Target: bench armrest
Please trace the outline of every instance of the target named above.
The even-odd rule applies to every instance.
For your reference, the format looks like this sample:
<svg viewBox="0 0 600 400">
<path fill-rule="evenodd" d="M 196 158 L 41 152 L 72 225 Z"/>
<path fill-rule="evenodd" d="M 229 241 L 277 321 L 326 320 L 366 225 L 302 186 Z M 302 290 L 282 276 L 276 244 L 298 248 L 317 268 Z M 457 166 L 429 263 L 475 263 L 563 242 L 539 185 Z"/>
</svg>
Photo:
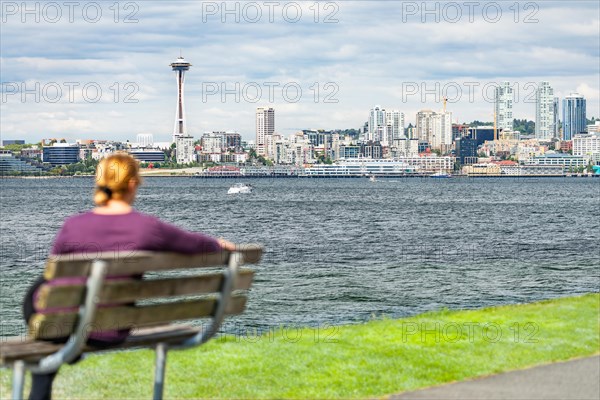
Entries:
<svg viewBox="0 0 600 400">
<path fill-rule="evenodd" d="M 107 265 L 106 261 L 100 260 L 96 260 L 92 262 L 91 272 L 86 282 L 86 295 L 84 304 L 79 307 L 77 326 L 69 338 L 65 346 L 55 353 L 47 356 L 40 360 L 37 365 L 27 367 L 34 373 L 49 373 L 58 370 L 62 364 L 71 362 L 80 355 L 86 343 L 90 330 L 90 325 L 94 318 L 99 300 L 99 295 L 106 275 Z"/>
<path fill-rule="evenodd" d="M 224 274 L 224 279 L 215 313 L 208 328 L 200 330 L 195 336 L 186 340 L 179 345 L 171 347 L 171 349 L 184 349 L 200 345 L 211 339 L 218 331 L 223 321 L 225 315 L 225 311 L 237 279 L 239 267 L 244 264 L 244 253 L 235 251 L 230 253 L 228 264 L 228 269 Z"/>
</svg>

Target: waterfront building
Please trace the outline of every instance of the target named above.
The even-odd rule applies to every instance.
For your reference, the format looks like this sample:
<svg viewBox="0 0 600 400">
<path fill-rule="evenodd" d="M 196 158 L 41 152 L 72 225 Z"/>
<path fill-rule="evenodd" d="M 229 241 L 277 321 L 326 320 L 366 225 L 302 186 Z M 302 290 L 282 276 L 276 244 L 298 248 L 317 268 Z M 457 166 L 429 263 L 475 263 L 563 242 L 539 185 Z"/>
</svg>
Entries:
<svg viewBox="0 0 600 400">
<path fill-rule="evenodd" d="M 504 82 L 495 89 L 495 107 L 496 123 L 497 129 L 504 129 L 513 130 L 513 89 L 509 82 Z"/>
<path fill-rule="evenodd" d="M 511 161 L 502 161 L 498 162 L 479 163 L 463 167 L 462 172 L 469 176 L 563 176 L 564 174 L 563 167 L 559 165 L 519 165 Z"/>
<path fill-rule="evenodd" d="M 176 142 L 176 138 L 179 136 L 186 136 L 187 134 L 184 104 L 184 80 L 185 72 L 189 70 L 191 66 L 191 64 L 185 60 L 181 55 L 176 61 L 170 64 L 172 70 L 176 72 L 176 77 L 178 93 L 177 98 L 175 121 L 173 137 L 171 142 Z"/>
<path fill-rule="evenodd" d="M 139 147 L 152 147 L 154 143 L 153 138 L 153 134 L 143 133 L 139 134 L 137 134 L 136 139 L 136 141 Z"/>
<path fill-rule="evenodd" d="M 54 166 L 63 165 L 67 165 L 71 164 L 76 163 L 80 160 L 80 146 L 76 144 L 62 143 L 54 143 L 53 146 L 43 146 L 42 161 L 45 163 L 49 163 Z"/>
<path fill-rule="evenodd" d="M 556 115 L 555 113 L 556 109 L 554 93 L 553 89 L 546 80 L 538 84 L 536 91 L 536 109 L 535 132 L 535 137 L 540 140 L 549 140 L 555 137 L 555 125 Z"/>
<path fill-rule="evenodd" d="M 134 148 L 129 150 L 128 149 L 128 153 L 141 162 L 165 162 L 165 153 L 161 150 L 135 148 Z"/>
<path fill-rule="evenodd" d="M 462 173 L 469 176 L 496 176 L 500 175 L 500 167 L 498 164 L 490 163 L 476 163 L 478 164 L 465 165 L 462 169 Z"/>
<path fill-rule="evenodd" d="M 11 151 L 4 150 L 0 150 L 0 176 L 11 175 L 33 175 L 40 174 L 44 171 L 38 167 L 33 165 L 25 160 L 14 156 Z"/>
<path fill-rule="evenodd" d="M 333 177 L 356 176 L 368 176 L 372 175 L 383 176 L 387 175 L 394 176 L 415 173 L 415 168 L 411 167 L 407 162 L 399 160 L 385 159 L 374 160 L 370 159 L 359 158 L 359 159 L 342 160 L 330 165 L 326 164 L 314 165 L 304 169 L 303 174 L 310 177 L 327 176 Z"/>
<path fill-rule="evenodd" d="M 578 168 L 587 166 L 587 161 L 584 156 L 579 156 L 560 153 L 551 153 L 538 156 L 531 157 L 525 164 L 530 165 L 554 166 L 558 165 L 562 166 L 564 172 L 575 172 Z"/>
<path fill-rule="evenodd" d="M 175 150 L 176 156 L 176 162 L 179 164 L 187 164 L 192 163 L 197 161 L 197 158 L 195 152 L 194 140 L 192 136 L 185 135 L 183 136 L 176 136 L 176 146 Z"/>
<path fill-rule="evenodd" d="M 516 176 L 563 176 L 564 174 L 562 165 L 520 165 L 511 161 L 502 161 L 496 164 L 500 165 L 501 175 Z"/>
<path fill-rule="evenodd" d="M 584 97 L 577 93 L 572 93 L 563 100 L 563 140 L 571 140 L 575 135 L 586 131 L 586 101 Z"/>
<path fill-rule="evenodd" d="M 478 163 L 476 164 L 466 165 L 462 167 L 462 173 L 471 176 L 499 176 L 501 173 L 501 168 L 498 164 L 490 163 Z"/>
<path fill-rule="evenodd" d="M 573 136 L 572 143 L 572 151 L 573 155 L 579 156 L 583 156 L 588 162 L 597 163 L 600 159 L 600 131 L 599 133 L 577 134 Z"/>
<path fill-rule="evenodd" d="M 518 175 L 523 176 L 532 176 L 530 175 L 539 176 L 560 176 L 564 175 L 564 168 L 560 165 L 529 165 L 518 165 Z"/>
</svg>

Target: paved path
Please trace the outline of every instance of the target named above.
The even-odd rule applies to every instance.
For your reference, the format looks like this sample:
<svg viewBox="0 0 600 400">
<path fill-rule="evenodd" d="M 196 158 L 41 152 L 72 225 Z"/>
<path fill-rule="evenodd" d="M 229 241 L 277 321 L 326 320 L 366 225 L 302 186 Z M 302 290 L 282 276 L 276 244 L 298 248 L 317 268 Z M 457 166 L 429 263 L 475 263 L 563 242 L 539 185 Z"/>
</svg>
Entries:
<svg viewBox="0 0 600 400">
<path fill-rule="evenodd" d="M 464 382 L 460 382 L 391 396 L 390 399 L 397 400 L 415 399 L 448 400 L 460 399 L 465 400 L 498 400 L 503 399 L 552 400 L 600 400 L 600 355 L 571 361 L 551 364 L 518 371 L 513 371 L 492 376 Z"/>
</svg>

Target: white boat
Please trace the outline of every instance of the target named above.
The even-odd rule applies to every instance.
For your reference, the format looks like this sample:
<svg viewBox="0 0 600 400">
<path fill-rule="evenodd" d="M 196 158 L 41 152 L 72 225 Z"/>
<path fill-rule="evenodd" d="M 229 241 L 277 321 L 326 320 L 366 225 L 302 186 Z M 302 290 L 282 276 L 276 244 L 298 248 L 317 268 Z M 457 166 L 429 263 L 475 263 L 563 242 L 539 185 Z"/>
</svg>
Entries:
<svg viewBox="0 0 600 400">
<path fill-rule="evenodd" d="M 247 194 L 252 193 L 252 186 L 247 184 L 241 183 L 237 183 L 232 186 L 228 190 L 227 194 Z"/>
<path fill-rule="evenodd" d="M 369 178 L 371 182 L 376 182 L 376 178 L 375 175 L 371 175 Z"/>
<path fill-rule="evenodd" d="M 450 178 L 451 176 L 451 175 L 442 171 L 439 171 L 429 176 L 432 178 Z"/>
</svg>

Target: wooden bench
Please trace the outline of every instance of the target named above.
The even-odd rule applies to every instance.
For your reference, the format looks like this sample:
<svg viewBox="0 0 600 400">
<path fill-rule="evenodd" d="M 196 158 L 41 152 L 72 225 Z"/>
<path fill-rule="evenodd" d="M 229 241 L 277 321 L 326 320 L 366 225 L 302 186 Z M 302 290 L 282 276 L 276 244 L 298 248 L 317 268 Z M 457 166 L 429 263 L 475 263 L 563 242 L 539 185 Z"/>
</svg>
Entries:
<svg viewBox="0 0 600 400">
<path fill-rule="evenodd" d="M 22 399 L 25 372 L 46 373 L 56 371 L 62 365 L 73 361 L 82 354 L 130 348 L 154 348 L 156 360 L 154 383 L 154 399 L 162 398 L 165 374 L 166 352 L 171 349 L 185 349 L 201 345 L 216 334 L 225 315 L 241 314 L 245 307 L 247 290 L 251 287 L 254 272 L 250 269 L 239 269 L 244 264 L 259 262 L 262 254 L 261 245 L 238 245 L 236 251 L 193 255 L 136 251 L 106 254 L 54 256 L 47 260 L 44 275 L 46 280 L 67 277 L 82 277 L 84 284 L 64 286 L 42 285 L 38 291 L 36 307 L 41 309 L 62 307 L 62 311 L 33 315 L 29 322 L 29 336 L 5 339 L 0 343 L 0 361 L 3 366 L 13 366 L 12 395 L 14 399 Z M 95 330 L 132 329 L 128 339 L 123 343 L 100 349 L 86 344 L 89 334 Z M 207 318 L 206 324 L 199 326 L 173 324 L 174 321 L 202 319 Z M 144 278 L 128 278 L 117 280 L 105 280 L 106 276 L 124 275 Z M 66 336 L 70 338 L 63 344 L 47 341 Z M 197 268 L 216 267 L 216 271 L 199 272 Z M 107 307 L 97 307 L 99 304 L 113 304 Z M 158 276 L 148 277 L 147 272 Z"/>
</svg>

